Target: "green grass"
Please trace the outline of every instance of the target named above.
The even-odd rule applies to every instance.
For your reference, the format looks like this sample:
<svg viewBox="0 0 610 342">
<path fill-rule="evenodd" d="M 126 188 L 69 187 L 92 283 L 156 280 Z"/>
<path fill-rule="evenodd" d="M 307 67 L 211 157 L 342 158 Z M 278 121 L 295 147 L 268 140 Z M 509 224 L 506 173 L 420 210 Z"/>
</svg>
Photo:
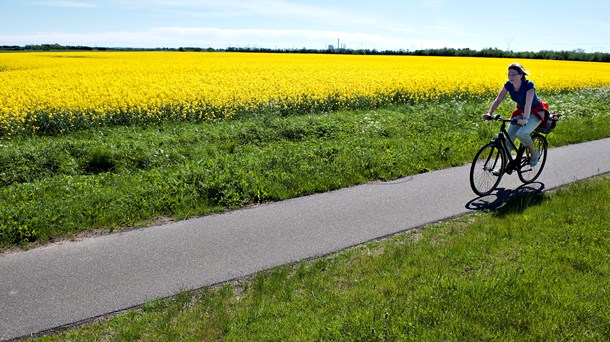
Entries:
<svg viewBox="0 0 610 342">
<path fill-rule="evenodd" d="M 190 292 L 184 292 L 172 298 L 148 302 L 140 308 L 76 329 L 39 339 L 45 341 L 175 341 L 446 341 L 605 341 L 610 340 L 610 215 L 610 176 L 605 176 L 578 182 L 552 193 L 540 193 L 513 199 L 497 210 L 473 214 L 397 235 L 386 240 L 368 243 L 320 259 L 301 262 L 262 272 L 250 278 Z"/>
<path fill-rule="evenodd" d="M 24 247 L 93 230 L 105 232 L 150 223 L 162 217 L 183 218 L 212 213 L 253 203 L 279 200 L 326 191 L 379 179 L 387 180 L 469 162 L 480 145 L 489 140 L 498 127 L 480 120 L 480 114 L 488 110 L 489 100 L 455 99 L 443 102 L 388 107 L 381 109 L 283 116 L 266 113 L 204 124 L 172 123 L 146 127 L 136 126 L 96 129 L 49 137 L 33 136 L 0 141 L 0 249 L 18 246 Z M 610 87 L 544 96 L 554 109 L 564 113 L 564 119 L 548 138 L 552 147 L 610 136 L 610 114 L 607 109 L 610 98 Z M 507 100 L 498 112 L 509 113 L 513 105 Z"/>
</svg>

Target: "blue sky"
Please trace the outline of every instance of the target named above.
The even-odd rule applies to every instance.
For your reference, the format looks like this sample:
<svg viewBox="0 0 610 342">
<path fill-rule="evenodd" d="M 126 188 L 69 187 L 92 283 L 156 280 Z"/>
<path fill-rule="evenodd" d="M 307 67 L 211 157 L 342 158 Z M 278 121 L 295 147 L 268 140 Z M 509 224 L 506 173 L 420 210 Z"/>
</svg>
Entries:
<svg viewBox="0 0 610 342">
<path fill-rule="evenodd" d="M 610 54 L 610 0 L 519 0 L 507 1 L 485 0 L 380 0 L 374 1 L 332 0 L 71 0 L 0 0 L 0 45 L 20 45 L 46 43 L 77 45 L 119 47 L 178 47 L 182 46 L 224 48 L 231 46 L 291 49 L 302 48 L 324 49 L 332 44 L 354 49 L 405 50 L 446 47 L 480 49 L 489 47 L 516 51 L 565 50 L 583 49 L 588 52 L 602 51 Z"/>
</svg>

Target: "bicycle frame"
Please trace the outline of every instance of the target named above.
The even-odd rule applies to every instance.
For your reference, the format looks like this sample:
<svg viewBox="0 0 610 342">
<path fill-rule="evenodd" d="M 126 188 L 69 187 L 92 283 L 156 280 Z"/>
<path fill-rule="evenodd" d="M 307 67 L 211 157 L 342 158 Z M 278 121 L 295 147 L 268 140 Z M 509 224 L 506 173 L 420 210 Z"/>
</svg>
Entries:
<svg viewBox="0 0 610 342">
<path fill-rule="evenodd" d="M 507 166 L 505 172 L 511 174 L 513 170 L 517 170 L 516 161 L 522 160 L 521 159 L 524 148 L 521 144 L 518 148 L 514 141 L 510 137 L 506 129 L 506 124 L 512 121 L 511 120 L 498 118 L 497 120 L 503 121 L 500 128 L 500 132 L 496 135 L 492 141 L 498 143 L 501 147 L 502 151 L 508 160 L 507 161 Z M 509 146 L 507 145 L 507 141 L 513 149 L 518 153 L 514 159 L 511 154 L 509 152 Z"/>
</svg>

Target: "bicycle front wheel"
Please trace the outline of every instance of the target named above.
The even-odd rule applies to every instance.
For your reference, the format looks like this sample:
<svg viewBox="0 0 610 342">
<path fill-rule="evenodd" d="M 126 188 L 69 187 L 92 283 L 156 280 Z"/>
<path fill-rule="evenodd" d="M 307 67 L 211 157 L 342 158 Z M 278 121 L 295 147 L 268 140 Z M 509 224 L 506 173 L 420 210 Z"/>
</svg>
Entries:
<svg viewBox="0 0 610 342">
<path fill-rule="evenodd" d="M 523 155 L 520 166 L 518 170 L 518 175 L 520 179 L 523 183 L 531 183 L 535 181 L 540 175 L 545 165 L 547 156 L 547 141 L 542 135 L 536 134 L 532 136 L 534 148 L 538 155 L 538 162 L 535 167 L 530 166 L 530 160 L 531 156 L 526 156 L 526 153 L 523 153 Z"/>
<path fill-rule="evenodd" d="M 476 154 L 471 166 L 470 173 L 470 184 L 473 191 L 480 196 L 485 196 L 494 191 L 499 184 L 504 173 L 506 163 L 504 155 L 499 145 L 495 143 L 490 143 L 483 146 Z"/>
</svg>

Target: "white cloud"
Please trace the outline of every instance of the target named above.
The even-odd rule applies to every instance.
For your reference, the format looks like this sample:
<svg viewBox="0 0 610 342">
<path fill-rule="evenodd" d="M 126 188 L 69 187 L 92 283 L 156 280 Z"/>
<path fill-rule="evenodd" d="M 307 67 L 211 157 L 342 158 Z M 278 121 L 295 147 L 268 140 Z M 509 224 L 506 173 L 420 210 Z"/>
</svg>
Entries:
<svg viewBox="0 0 610 342">
<path fill-rule="evenodd" d="M 154 38 L 147 33 L 137 32 L 119 32 L 79 33 L 44 32 L 36 32 L 38 33 L 19 35 L 4 35 L 0 34 L 0 41 L 4 44 L 12 45 L 43 44 L 52 44 L 57 43 L 63 45 L 73 45 L 113 47 L 153 47 L 158 46 L 162 47 L 165 45 L 147 45 L 150 43 L 155 43 Z"/>
<path fill-rule="evenodd" d="M 95 8 L 98 6 L 94 3 L 89 2 L 69 1 L 61 1 L 57 0 L 59 1 L 40 1 L 32 2 L 32 4 L 40 6 L 56 7 L 77 8 Z"/>
<path fill-rule="evenodd" d="M 159 16 L 218 19 L 229 18 L 255 18 L 262 23 L 270 19 L 290 20 L 322 24 L 332 24 L 336 26 L 347 25 L 359 25 L 378 26 L 382 20 L 372 17 L 372 13 L 354 13 L 351 7 L 338 7 L 330 2 L 324 6 L 313 5 L 280 0 L 251 0 L 247 1 L 237 0 L 227 0 L 223 1 L 211 0 L 194 1 L 190 0 L 153 0 L 149 1 L 139 0 L 130 1 L 122 0 L 115 0 L 120 2 L 124 8 L 139 8 L 143 10 L 155 12 Z"/>
<path fill-rule="evenodd" d="M 337 39 L 348 48 L 355 49 L 370 49 L 387 50 L 432 48 L 440 46 L 449 46 L 449 42 L 438 40 L 429 40 L 386 36 L 361 32 L 354 32 L 311 30 L 254 29 L 227 29 L 207 27 L 160 27 L 144 31 L 134 32 L 65 33 L 57 32 L 41 32 L 25 35 L 0 35 L 0 40 L 5 44 L 33 44 L 56 43 L 66 45 L 75 45 L 117 47 L 165 47 L 176 48 L 182 46 L 224 48 L 232 46 L 246 47 L 282 48 L 286 49 L 299 48 L 325 49 L 329 44 L 336 45 Z"/>
<path fill-rule="evenodd" d="M 428 29 L 432 30 L 437 33 L 444 34 L 456 35 L 461 36 L 466 35 L 466 29 L 461 25 L 452 23 L 446 20 L 441 19 L 437 19 L 435 24 L 428 26 Z"/>
<path fill-rule="evenodd" d="M 421 5 L 424 7 L 431 8 L 438 8 L 443 7 L 444 3 L 444 1 L 442 0 L 424 0 Z"/>
<path fill-rule="evenodd" d="M 196 28 L 174 27 L 153 28 L 150 33 L 162 36 L 173 37 L 177 40 L 185 40 L 185 38 L 193 38 L 202 40 L 231 42 L 242 45 L 252 45 L 272 47 L 274 46 L 320 48 L 324 48 L 340 39 L 342 43 L 349 44 L 349 48 L 368 48 L 391 49 L 406 42 L 405 40 L 373 34 L 357 32 L 325 31 L 311 30 L 253 29 Z"/>
</svg>

